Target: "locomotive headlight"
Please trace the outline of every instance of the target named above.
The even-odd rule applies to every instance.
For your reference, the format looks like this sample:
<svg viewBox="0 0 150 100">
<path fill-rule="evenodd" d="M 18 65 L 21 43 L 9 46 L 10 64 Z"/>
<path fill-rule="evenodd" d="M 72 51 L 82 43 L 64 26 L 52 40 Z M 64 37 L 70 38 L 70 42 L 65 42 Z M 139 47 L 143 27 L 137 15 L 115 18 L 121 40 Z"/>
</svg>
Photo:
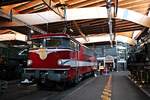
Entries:
<svg viewBox="0 0 150 100">
<path fill-rule="evenodd" d="M 58 65 L 62 65 L 62 61 L 60 60 L 58 60 Z"/>
<path fill-rule="evenodd" d="M 28 60 L 27 62 L 27 66 L 33 65 L 32 64 L 32 60 Z"/>
</svg>

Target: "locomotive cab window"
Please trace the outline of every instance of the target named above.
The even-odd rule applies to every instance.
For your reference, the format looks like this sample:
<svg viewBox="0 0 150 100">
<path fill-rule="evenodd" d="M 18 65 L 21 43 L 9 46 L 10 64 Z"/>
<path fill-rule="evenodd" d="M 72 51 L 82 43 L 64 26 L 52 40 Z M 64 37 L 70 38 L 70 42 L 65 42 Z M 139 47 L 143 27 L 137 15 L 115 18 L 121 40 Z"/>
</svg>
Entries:
<svg viewBox="0 0 150 100">
<path fill-rule="evenodd" d="M 43 39 L 33 39 L 32 42 L 32 46 L 30 47 L 35 48 L 39 48 L 43 47 Z"/>
<path fill-rule="evenodd" d="M 68 48 L 69 46 L 69 39 L 68 38 L 64 38 L 60 37 L 61 38 L 56 38 L 52 37 L 54 38 L 50 38 L 46 40 L 46 45 L 47 47 L 51 47 L 64 48 Z"/>
<path fill-rule="evenodd" d="M 70 41 L 70 48 L 73 50 L 78 51 L 80 47 L 80 44 L 77 43 L 71 40 Z"/>
<path fill-rule="evenodd" d="M 52 48 L 69 48 L 69 44 L 70 40 L 69 38 L 61 37 L 49 37 L 47 38 L 34 39 L 32 40 L 32 44 L 31 48 L 41 48 L 45 47 Z"/>
<path fill-rule="evenodd" d="M 75 50 L 75 45 L 74 41 L 71 40 L 70 43 L 70 48 L 73 50 Z"/>
<path fill-rule="evenodd" d="M 68 38 L 62 38 L 61 44 L 62 42 L 62 47 L 67 48 L 69 48 L 70 39 Z"/>
<path fill-rule="evenodd" d="M 46 42 L 46 47 L 57 47 L 61 46 L 61 41 L 57 39 L 47 39 Z"/>
</svg>

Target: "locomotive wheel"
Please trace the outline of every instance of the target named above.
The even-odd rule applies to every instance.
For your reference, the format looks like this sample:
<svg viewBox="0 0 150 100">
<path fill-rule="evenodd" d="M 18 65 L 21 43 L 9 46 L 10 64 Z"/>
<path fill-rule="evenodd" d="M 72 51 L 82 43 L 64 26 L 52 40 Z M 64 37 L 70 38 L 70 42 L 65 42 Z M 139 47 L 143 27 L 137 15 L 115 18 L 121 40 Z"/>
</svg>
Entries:
<svg viewBox="0 0 150 100">
<path fill-rule="evenodd" d="M 38 82 L 37 85 L 37 87 L 39 90 L 46 89 L 46 85 L 40 82 Z"/>
<path fill-rule="evenodd" d="M 66 82 L 60 82 L 62 83 L 57 83 L 56 85 L 56 89 L 60 91 L 62 91 L 66 89 L 67 87 L 66 83 L 67 84 Z"/>
<path fill-rule="evenodd" d="M 49 89 L 47 90 L 52 89 L 54 88 L 54 83 L 47 81 L 44 82 L 46 83 L 42 83 L 40 80 L 37 84 L 37 88 L 41 90 L 44 90 L 42 89 L 46 90 Z"/>
<path fill-rule="evenodd" d="M 97 75 L 96 71 L 93 71 L 91 74 L 92 77 L 96 77 Z"/>
<path fill-rule="evenodd" d="M 79 84 L 80 81 L 79 76 L 76 76 L 73 81 L 73 83 L 72 81 L 74 87 L 76 85 Z"/>
<path fill-rule="evenodd" d="M 41 83 L 41 82 L 40 80 L 37 84 L 37 88 L 41 90 L 55 90 L 62 91 L 66 89 L 67 87 L 67 82 L 66 81 L 62 82 L 58 82 L 46 81 L 45 83 Z"/>
<path fill-rule="evenodd" d="M 76 77 L 75 82 L 76 85 L 79 84 L 79 78 L 77 78 Z"/>
</svg>

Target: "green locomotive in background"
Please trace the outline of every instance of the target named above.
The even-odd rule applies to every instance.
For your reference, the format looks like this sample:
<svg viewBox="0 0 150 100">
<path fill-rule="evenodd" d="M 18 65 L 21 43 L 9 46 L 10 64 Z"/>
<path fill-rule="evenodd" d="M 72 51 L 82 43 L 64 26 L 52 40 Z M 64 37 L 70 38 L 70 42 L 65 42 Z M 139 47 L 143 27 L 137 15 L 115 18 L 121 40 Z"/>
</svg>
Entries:
<svg viewBox="0 0 150 100">
<path fill-rule="evenodd" d="M 7 82 L 9 86 L 10 81 L 19 80 L 21 77 L 22 72 L 24 67 L 26 67 L 27 59 L 28 46 L 27 43 L 27 36 L 18 32 L 9 29 L 5 29 L 0 31 L 0 95 L 2 94 L 7 87 Z"/>
<path fill-rule="evenodd" d="M 28 52 L 27 46 L 16 45 L 12 45 L 0 42 L 0 94 L 2 94 L 7 87 L 7 82 L 13 80 L 19 79 L 21 78 L 21 74 L 23 70 L 23 67 L 25 67 L 27 62 L 26 63 L 27 57 L 27 50 Z"/>
<path fill-rule="evenodd" d="M 20 71 L 21 71 L 23 66 L 26 66 L 26 58 L 27 50 L 25 48 L 17 47 L 9 46 L 5 46 L 7 47 L 0 47 L 0 79 L 9 80 L 10 80 L 14 79 L 19 78 Z"/>
</svg>

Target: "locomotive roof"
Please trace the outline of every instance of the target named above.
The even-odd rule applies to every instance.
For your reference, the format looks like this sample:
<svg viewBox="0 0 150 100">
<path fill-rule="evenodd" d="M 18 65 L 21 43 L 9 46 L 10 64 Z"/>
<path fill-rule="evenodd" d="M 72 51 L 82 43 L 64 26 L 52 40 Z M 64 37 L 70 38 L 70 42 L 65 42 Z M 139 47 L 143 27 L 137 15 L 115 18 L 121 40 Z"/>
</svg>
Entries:
<svg viewBox="0 0 150 100">
<path fill-rule="evenodd" d="M 31 39 L 36 39 L 48 37 L 68 37 L 68 35 L 63 33 L 56 33 L 58 34 L 54 33 L 47 33 L 49 34 L 44 34 L 32 35 Z"/>
<path fill-rule="evenodd" d="M 75 42 L 81 45 L 86 48 L 89 48 L 78 41 L 74 38 L 68 35 L 69 34 L 59 33 L 47 33 L 49 34 L 44 34 L 32 35 L 31 39 L 37 39 L 47 37 L 64 37 L 69 38 Z"/>
</svg>

